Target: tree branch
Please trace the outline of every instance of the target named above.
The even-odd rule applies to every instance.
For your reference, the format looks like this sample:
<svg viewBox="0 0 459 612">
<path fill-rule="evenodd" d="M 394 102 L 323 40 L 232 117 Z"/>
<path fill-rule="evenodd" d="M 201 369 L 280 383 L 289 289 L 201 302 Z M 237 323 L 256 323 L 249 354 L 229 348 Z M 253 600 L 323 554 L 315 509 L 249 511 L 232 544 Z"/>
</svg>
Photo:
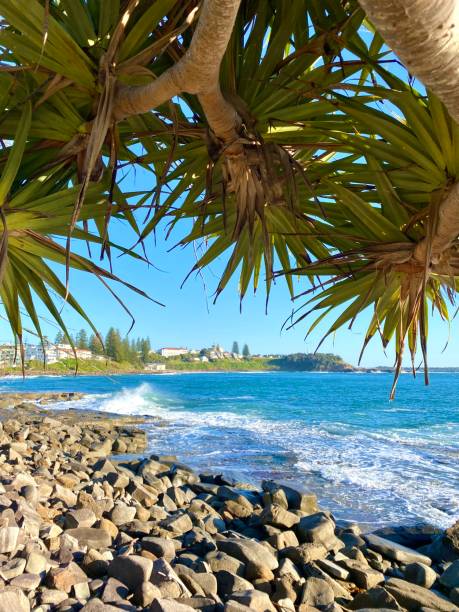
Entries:
<svg viewBox="0 0 459 612">
<path fill-rule="evenodd" d="M 361 5 L 388 45 L 400 58 L 412 74 L 441 99 L 454 119 L 459 123 L 459 0 L 360 0 Z"/>
<path fill-rule="evenodd" d="M 178 62 L 150 84 L 144 86 L 120 87 L 115 100 L 114 119 L 119 120 L 128 116 L 147 112 L 164 103 L 182 92 L 198 95 L 210 126 L 217 136 L 223 140 L 235 137 L 238 118 L 236 111 L 224 98 L 219 85 L 219 73 L 221 62 L 230 38 L 241 0 L 204 0 L 199 20 L 188 51 Z"/>
</svg>

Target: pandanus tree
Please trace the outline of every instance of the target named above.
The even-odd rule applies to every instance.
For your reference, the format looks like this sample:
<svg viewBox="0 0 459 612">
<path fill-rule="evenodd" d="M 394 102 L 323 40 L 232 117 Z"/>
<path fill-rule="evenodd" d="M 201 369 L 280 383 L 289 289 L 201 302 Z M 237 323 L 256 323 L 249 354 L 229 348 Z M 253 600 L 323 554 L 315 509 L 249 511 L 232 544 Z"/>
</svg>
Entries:
<svg viewBox="0 0 459 612">
<path fill-rule="evenodd" d="M 365 343 L 379 332 L 385 345 L 394 337 L 399 370 L 406 341 L 413 358 L 420 343 L 426 364 L 428 302 L 445 318 L 456 290 L 459 217 L 456 212 L 457 135 L 455 25 L 456 3 L 451 0 L 432 4 L 419 0 L 385 1 L 303 0 L 291 1 L 191 0 L 0 0 L 0 93 L 2 138 L 0 200 L 3 228 L 1 248 L 2 299 L 15 336 L 21 345 L 23 309 L 41 337 L 34 301 L 39 298 L 62 325 L 51 289 L 79 309 L 69 292 L 69 270 L 73 266 L 112 281 L 114 275 L 72 251 L 75 241 L 98 243 L 107 259 L 115 249 L 139 258 L 138 250 L 111 242 L 108 223 L 114 216 L 125 220 L 137 235 L 139 246 L 154 231 L 193 226 L 179 241 L 183 246 L 197 241 L 206 247 L 192 271 L 202 269 L 217 258 L 227 258 L 215 295 L 238 273 L 241 299 L 263 277 L 268 295 L 275 275 L 282 275 L 294 297 L 293 275 L 305 276 L 309 303 L 291 321 L 303 320 L 313 310 L 319 312 L 312 329 L 337 307 L 340 313 L 329 332 L 351 323 L 367 307 L 375 309 Z M 151 175 L 151 184 L 136 193 L 125 191 L 119 169 L 142 168 Z M 428 90 L 419 92 L 401 78 L 391 48 Z M 40 273 L 49 260 L 64 264 L 66 283 Z M 28 261 L 13 254 L 21 246 L 32 258 L 19 275 L 11 267 Z M 40 289 L 29 280 L 39 275 Z"/>
</svg>

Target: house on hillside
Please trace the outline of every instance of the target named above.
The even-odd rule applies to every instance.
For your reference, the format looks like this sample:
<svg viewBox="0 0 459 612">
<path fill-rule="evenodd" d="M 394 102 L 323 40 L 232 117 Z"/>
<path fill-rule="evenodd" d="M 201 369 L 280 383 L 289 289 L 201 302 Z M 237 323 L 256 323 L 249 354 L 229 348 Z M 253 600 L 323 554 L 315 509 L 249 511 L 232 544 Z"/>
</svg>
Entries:
<svg viewBox="0 0 459 612">
<path fill-rule="evenodd" d="M 0 345 L 0 366 L 12 366 L 16 364 L 16 363 L 20 361 L 20 352 L 18 346 L 17 352 L 14 344 L 5 343 Z"/>
</svg>

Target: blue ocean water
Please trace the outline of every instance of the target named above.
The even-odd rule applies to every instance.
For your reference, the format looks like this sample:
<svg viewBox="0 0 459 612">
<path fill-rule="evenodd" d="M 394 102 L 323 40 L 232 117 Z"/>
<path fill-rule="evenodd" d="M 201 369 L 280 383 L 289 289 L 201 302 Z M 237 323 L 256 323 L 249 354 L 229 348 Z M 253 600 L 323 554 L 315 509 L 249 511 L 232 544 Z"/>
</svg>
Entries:
<svg viewBox="0 0 459 612">
<path fill-rule="evenodd" d="M 422 381 L 402 374 L 395 401 L 389 402 L 391 374 L 293 373 L 264 373 L 226 373 L 68 377 L 0 378 L 0 391 L 81 391 L 89 394 L 85 399 L 57 406 L 63 408 L 95 409 L 121 414 L 144 414 L 160 416 L 168 422 L 166 426 L 148 425 L 149 451 L 160 454 L 174 454 L 199 470 L 220 473 L 258 484 L 263 478 L 272 478 L 316 493 L 322 506 L 333 511 L 338 518 L 358 521 L 370 526 L 425 523 L 446 527 L 459 518 L 459 373 L 432 373 L 430 387 L 424 387 Z"/>
</svg>

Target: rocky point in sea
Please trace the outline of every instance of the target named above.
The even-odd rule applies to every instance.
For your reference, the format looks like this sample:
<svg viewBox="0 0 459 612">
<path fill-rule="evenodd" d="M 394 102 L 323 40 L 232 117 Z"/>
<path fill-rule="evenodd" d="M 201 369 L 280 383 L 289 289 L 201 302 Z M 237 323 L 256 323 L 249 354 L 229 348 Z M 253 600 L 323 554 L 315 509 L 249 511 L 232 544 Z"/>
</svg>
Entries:
<svg viewBox="0 0 459 612">
<path fill-rule="evenodd" d="M 141 418 L 127 418 L 80 412 L 47 410 L 38 397 L 3 398 L 0 428 L 0 612 L 59 611 L 109 612 L 113 610 L 164 612 L 300 612 L 356 610 L 441 611 L 459 611 L 459 523 L 442 533 L 430 528 L 387 529 L 374 534 L 362 533 L 358 525 L 337 523 L 332 513 L 318 509 L 315 497 L 271 481 L 263 482 L 260 490 L 218 475 L 198 474 L 172 456 L 152 455 L 141 459 L 147 441 Z M 75 399 L 69 393 L 56 399 Z"/>
</svg>

